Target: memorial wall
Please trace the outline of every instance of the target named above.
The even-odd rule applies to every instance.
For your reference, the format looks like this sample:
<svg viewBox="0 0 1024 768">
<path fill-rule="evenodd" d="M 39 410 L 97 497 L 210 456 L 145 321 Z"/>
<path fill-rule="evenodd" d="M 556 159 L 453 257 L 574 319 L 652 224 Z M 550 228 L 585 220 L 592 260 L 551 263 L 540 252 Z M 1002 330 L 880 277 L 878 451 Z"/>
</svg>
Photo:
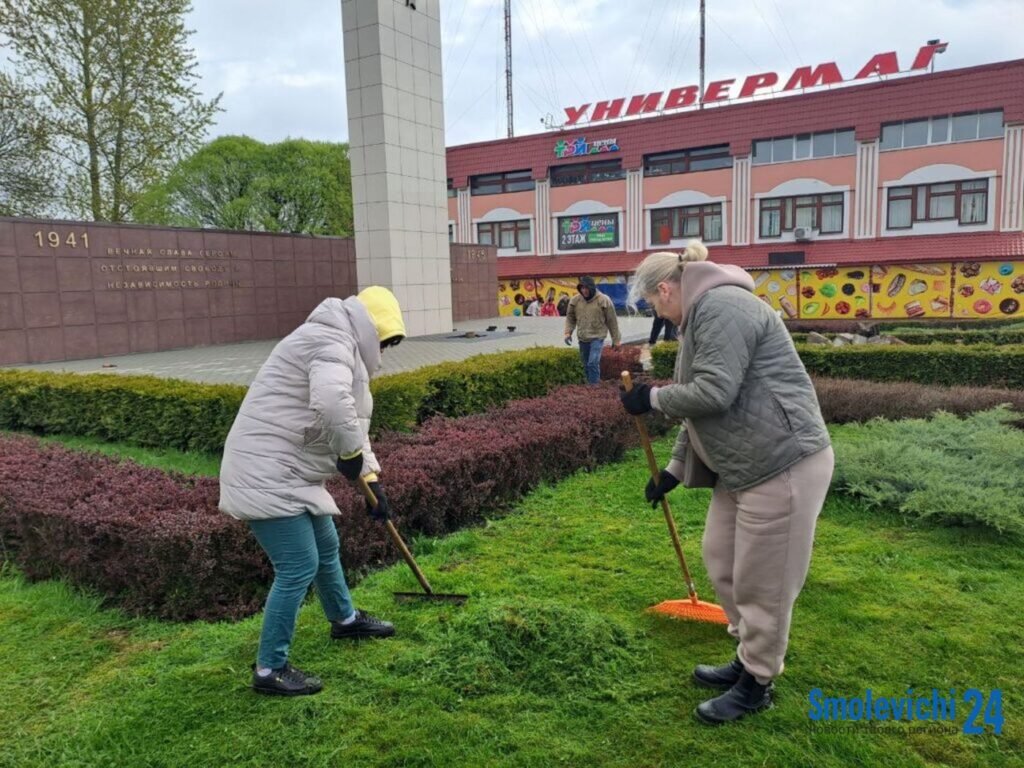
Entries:
<svg viewBox="0 0 1024 768">
<path fill-rule="evenodd" d="M 282 337 L 295 328 L 324 297 L 352 295 L 356 288 L 354 244 L 350 239 L 55 221 L 0 218 L 0 365 L 68 360 Z"/>
</svg>

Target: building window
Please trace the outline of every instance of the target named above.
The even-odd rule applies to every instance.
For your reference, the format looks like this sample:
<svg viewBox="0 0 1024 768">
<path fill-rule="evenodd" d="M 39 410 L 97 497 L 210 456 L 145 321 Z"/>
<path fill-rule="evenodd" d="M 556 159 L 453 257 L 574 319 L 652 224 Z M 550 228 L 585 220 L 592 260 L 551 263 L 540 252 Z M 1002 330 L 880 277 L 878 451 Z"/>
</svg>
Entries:
<svg viewBox="0 0 1024 768">
<path fill-rule="evenodd" d="M 454 231 L 454 226 L 452 223 L 448 223 L 448 234 L 449 244 L 454 243 L 455 238 Z"/>
<path fill-rule="evenodd" d="M 659 176 L 733 167 L 733 161 L 728 145 L 713 146 L 644 156 L 644 176 Z"/>
<path fill-rule="evenodd" d="M 622 179 L 625 175 L 621 163 L 621 159 L 555 166 L 550 167 L 550 180 L 551 186 L 561 186 L 592 183 Z"/>
<path fill-rule="evenodd" d="M 514 249 L 519 252 L 526 252 L 531 250 L 531 222 L 527 219 L 522 220 L 486 223 L 478 223 L 477 228 L 477 243 L 484 245 L 495 245 L 500 249 Z"/>
<path fill-rule="evenodd" d="M 456 197 L 456 191 L 453 185 L 452 179 L 448 178 L 447 181 L 447 197 L 452 198 Z"/>
<path fill-rule="evenodd" d="M 777 138 L 756 140 L 753 144 L 752 163 L 756 165 L 785 162 L 803 159 L 855 155 L 854 129 L 839 129 Z"/>
<path fill-rule="evenodd" d="M 722 203 L 713 204 L 672 208 L 655 209 L 651 211 L 651 242 L 655 245 L 664 245 L 675 239 L 688 238 L 699 238 L 706 242 L 722 241 Z"/>
<path fill-rule="evenodd" d="M 988 202 L 988 179 L 889 188 L 888 195 L 888 210 L 887 225 L 889 229 L 901 229 L 910 228 L 917 222 L 955 220 L 961 225 L 983 224 L 987 222 Z"/>
<path fill-rule="evenodd" d="M 882 124 L 880 150 L 887 150 L 917 147 L 932 144 L 999 138 L 1003 136 L 1003 110 L 989 110 L 985 111 L 944 115 Z"/>
<path fill-rule="evenodd" d="M 817 230 L 821 234 L 840 234 L 843 230 L 844 208 L 844 193 L 830 193 L 826 194 L 778 198 L 768 198 L 760 200 L 760 238 L 781 237 L 781 233 L 792 231 L 797 227 L 805 227 Z"/>
<path fill-rule="evenodd" d="M 502 173 L 473 176 L 470 180 L 471 195 L 484 195 L 533 190 L 535 186 L 531 170 L 520 170 Z"/>
</svg>

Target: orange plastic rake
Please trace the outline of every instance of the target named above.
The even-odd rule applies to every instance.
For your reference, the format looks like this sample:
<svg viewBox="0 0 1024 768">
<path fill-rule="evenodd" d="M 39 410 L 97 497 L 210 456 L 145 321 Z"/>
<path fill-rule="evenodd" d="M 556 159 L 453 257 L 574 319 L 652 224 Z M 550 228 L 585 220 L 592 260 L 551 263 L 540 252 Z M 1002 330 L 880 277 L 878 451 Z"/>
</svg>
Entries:
<svg viewBox="0 0 1024 768">
<path fill-rule="evenodd" d="M 689 599 L 667 600 L 652 607 L 651 610 L 678 618 L 727 625 L 728 619 L 723 609 L 719 606 L 699 599 L 685 560 L 676 526 L 666 498 L 662 497 L 661 504 L 665 518 L 687 587 Z M 659 470 L 643 416 L 634 416 L 635 420 L 646 455 L 652 478 L 656 484 L 659 476 Z M 629 372 L 625 371 L 621 374 L 624 387 L 628 391 L 632 389 L 632 380 Z"/>
</svg>

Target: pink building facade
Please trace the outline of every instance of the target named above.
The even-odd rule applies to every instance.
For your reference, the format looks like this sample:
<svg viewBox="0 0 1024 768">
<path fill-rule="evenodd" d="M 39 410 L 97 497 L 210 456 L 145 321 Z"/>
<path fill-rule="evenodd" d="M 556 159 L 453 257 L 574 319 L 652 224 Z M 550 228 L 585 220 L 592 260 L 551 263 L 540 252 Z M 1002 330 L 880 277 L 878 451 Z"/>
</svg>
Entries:
<svg viewBox="0 0 1024 768">
<path fill-rule="evenodd" d="M 791 318 L 896 317 L 1024 317 L 1024 59 L 1007 62 L 673 114 L 578 127 L 526 137 L 451 147 L 447 153 L 450 237 L 455 242 L 492 244 L 498 247 L 499 302 L 503 314 L 513 314 L 532 297 L 527 282 L 537 288 L 547 279 L 570 285 L 578 275 L 593 274 L 622 285 L 642 258 L 652 251 L 682 249 L 694 236 L 704 239 L 714 260 L 742 265 L 756 274 L 763 298 Z"/>
</svg>

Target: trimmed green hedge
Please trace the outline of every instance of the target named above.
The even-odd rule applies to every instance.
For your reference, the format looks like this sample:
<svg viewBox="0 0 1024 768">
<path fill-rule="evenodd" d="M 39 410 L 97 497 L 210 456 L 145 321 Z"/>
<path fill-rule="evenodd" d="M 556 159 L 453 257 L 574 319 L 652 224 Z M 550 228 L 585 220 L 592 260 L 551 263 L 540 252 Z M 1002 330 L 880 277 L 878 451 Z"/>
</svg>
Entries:
<svg viewBox="0 0 1024 768">
<path fill-rule="evenodd" d="M 809 373 L 828 377 L 880 381 L 906 381 L 936 385 L 1024 388 L 1024 345 L 965 345 L 931 344 L 924 346 L 900 346 L 862 345 L 837 347 L 798 344 L 797 349 Z M 668 342 L 656 346 L 652 351 L 655 378 L 671 378 L 678 344 Z"/>
<path fill-rule="evenodd" d="M 915 332 L 926 330 L 999 330 L 1007 328 L 1020 329 L 1024 322 L 1020 317 L 1003 318 L 952 319 L 942 318 L 893 320 L 877 323 L 880 332 L 901 331 L 909 330 Z"/>
<path fill-rule="evenodd" d="M 142 376 L 61 374 L 11 369 L 0 371 L 0 428 L 96 437 L 103 440 L 214 453 L 220 452 L 247 388 L 235 385 L 212 385 Z M 556 386 L 580 383 L 584 376 L 578 352 L 572 349 L 538 348 L 526 350 L 477 356 L 464 361 L 446 363 L 375 379 L 371 386 L 375 402 L 372 431 L 411 429 L 432 415 L 461 416 L 479 412 L 511 400 L 541 396 Z"/>
<path fill-rule="evenodd" d="M 220 451 L 246 391 L 244 387 L 233 385 L 205 385 L 145 376 L 125 376 L 110 374 L 77 375 L 17 370 L 0 370 L 0 428 L 26 430 L 45 434 L 58 433 L 86 436 L 144 446 L 170 447 L 211 453 Z"/>
<path fill-rule="evenodd" d="M 798 345 L 798 351 L 809 373 L 823 376 L 880 381 L 904 381 L 951 386 L 966 386 L 1024 388 L 1024 345 L 1013 346 L 929 344 L 922 346 L 899 346 L 865 345 L 837 347 L 827 347 L 816 345 Z"/>
<path fill-rule="evenodd" d="M 966 345 L 984 344 L 1005 345 L 1015 345 L 1024 344 L 1024 330 L 983 328 L 959 329 L 903 329 L 887 334 L 912 345 L 919 345 L 960 342 Z M 801 332 L 791 333 L 795 343 L 802 343 L 806 341 L 809 334 Z M 828 338 L 835 338 L 835 333 L 824 333 Z"/>
<path fill-rule="evenodd" d="M 658 379 L 671 379 L 673 376 L 676 358 L 679 346 L 678 342 L 658 342 L 651 350 L 653 368 L 652 375 Z"/>
</svg>

